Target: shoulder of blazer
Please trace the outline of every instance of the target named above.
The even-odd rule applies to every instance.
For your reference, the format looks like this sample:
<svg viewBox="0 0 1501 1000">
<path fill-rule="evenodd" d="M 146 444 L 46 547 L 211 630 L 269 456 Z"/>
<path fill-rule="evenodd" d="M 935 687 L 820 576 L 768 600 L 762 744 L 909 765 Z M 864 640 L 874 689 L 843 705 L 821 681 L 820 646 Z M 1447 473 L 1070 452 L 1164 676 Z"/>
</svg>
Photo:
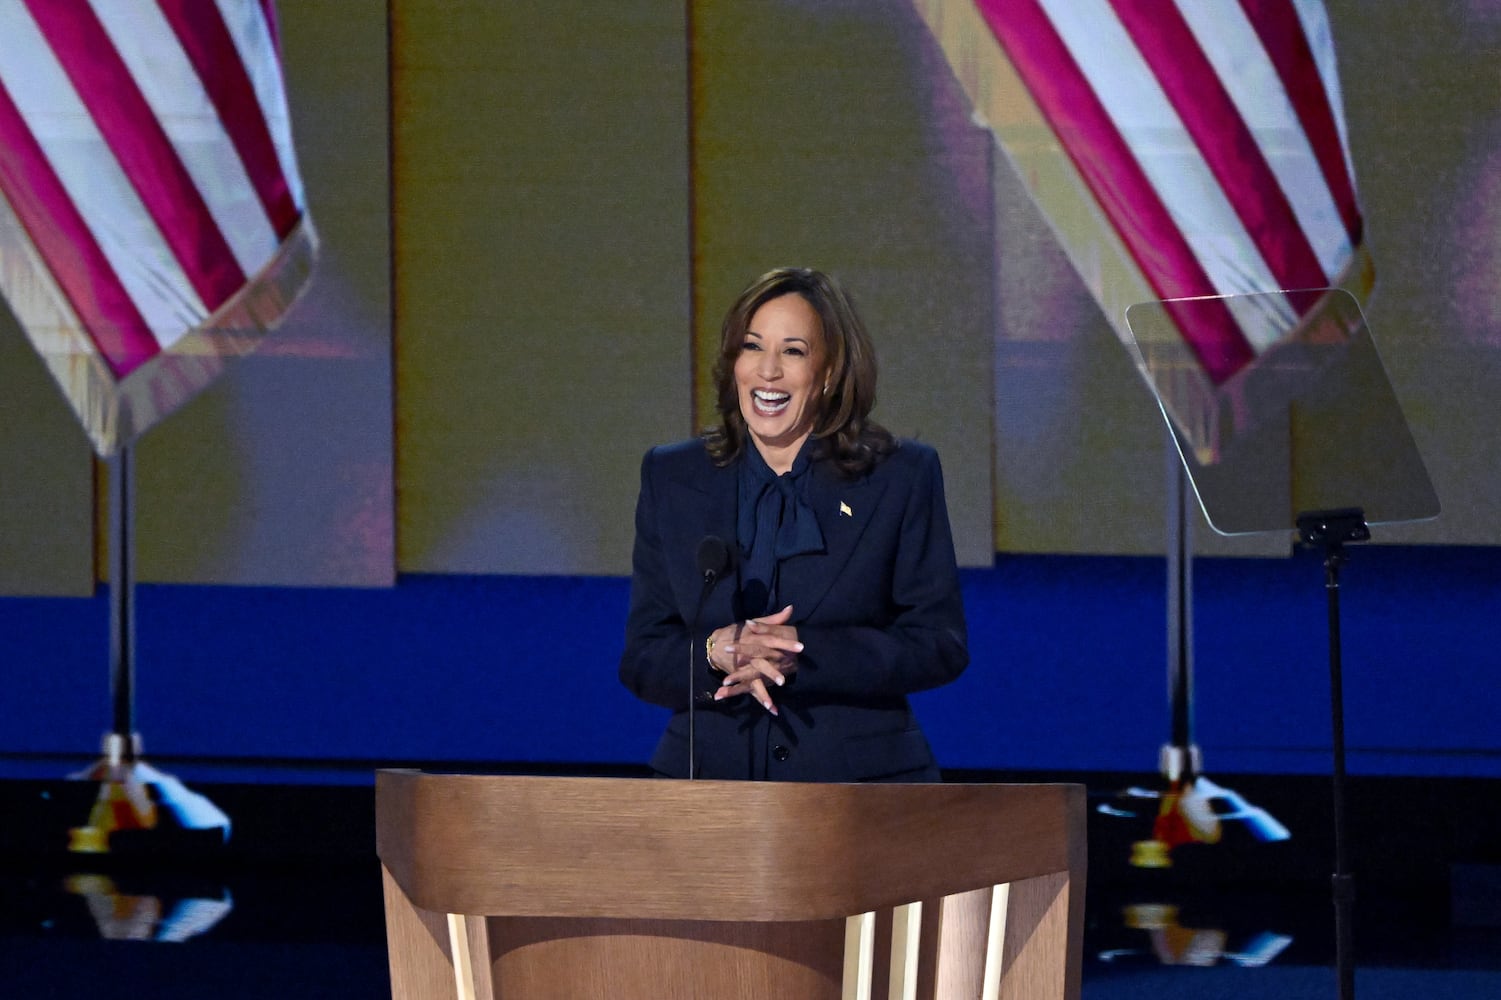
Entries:
<svg viewBox="0 0 1501 1000">
<path fill-rule="evenodd" d="M 923 442 L 909 439 L 899 439 L 897 448 L 887 456 L 877 467 L 889 466 L 894 470 L 902 470 L 907 472 L 937 464 L 938 454 L 933 446 Z"/>
<path fill-rule="evenodd" d="M 644 459 L 645 467 L 655 476 L 666 476 L 675 480 L 699 481 L 719 470 L 713 463 L 701 438 L 693 438 L 685 440 L 650 448 Z"/>
<path fill-rule="evenodd" d="M 931 475 L 928 471 L 938 465 L 938 455 L 933 446 L 916 440 L 898 439 L 897 446 L 868 472 L 853 482 L 867 481 L 884 485 L 896 482 L 911 481 L 926 474 Z M 837 478 L 839 473 L 831 468 L 827 474 Z"/>
</svg>

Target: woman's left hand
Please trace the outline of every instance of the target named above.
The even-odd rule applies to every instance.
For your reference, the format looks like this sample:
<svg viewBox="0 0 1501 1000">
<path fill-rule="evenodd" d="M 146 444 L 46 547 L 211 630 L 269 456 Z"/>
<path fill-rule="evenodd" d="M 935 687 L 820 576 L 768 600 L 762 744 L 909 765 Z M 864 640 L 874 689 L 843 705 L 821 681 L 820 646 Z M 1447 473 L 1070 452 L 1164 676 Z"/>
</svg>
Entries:
<svg viewBox="0 0 1501 1000">
<path fill-rule="evenodd" d="M 716 701 L 742 694 L 751 694 L 770 714 L 777 715 L 777 709 L 767 689 L 767 681 L 779 687 L 798 669 L 798 655 L 803 649 L 796 627 L 788 624 L 793 608 L 789 605 L 773 615 L 747 621 L 737 640 L 725 647 L 725 651 L 734 655 L 734 666 L 714 696 Z"/>
</svg>

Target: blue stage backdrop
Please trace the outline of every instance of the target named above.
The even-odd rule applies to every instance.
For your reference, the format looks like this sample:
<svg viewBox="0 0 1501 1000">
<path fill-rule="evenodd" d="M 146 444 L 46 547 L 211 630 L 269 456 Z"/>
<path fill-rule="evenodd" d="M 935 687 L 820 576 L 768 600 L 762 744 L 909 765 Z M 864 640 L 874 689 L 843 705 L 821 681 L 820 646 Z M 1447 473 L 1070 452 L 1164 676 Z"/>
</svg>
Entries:
<svg viewBox="0 0 1501 1000">
<path fill-rule="evenodd" d="M 615 679 L 629 582 L 621 577 L 405 576 L 390 590 L 145 586 L 138 588 L 138 721 L 149 752 L 188 774 L 196 763 L 242 767 L 252 778 L 294 766 L 363 780 L 372 767 L 395 763 L 614 765 L 645 761 L 666 714 L 636 701 Z M 1152 771 L 1167 730 L 1164 562 L 1146 557 L 1006 556 L 991 569 L 963 571 L 973 665 L 957 683 L 915 699 L 943 765 L 962 769 Z M 1496 555 L 1489 548 L 1353 547 L 1342 580 L 1347 732 L 1352 773 L 1501 776 L 1501 688 L 1495 675 L 1501 628 Z M 1201 559 L 1196 562 L 1196 727 L 1211 773 L 1324 773 L 1330 765 L 1327 609 L 1320 559 L 1307 551 L 1284 560 Z M 93 597 L 0 599 L 0 663 L 8 692 L 0 704 L 0 766 L 12 774 L 57 773 L 52 757 L 88 757 L 109 725 L 107 595 Z"/>
</svg>

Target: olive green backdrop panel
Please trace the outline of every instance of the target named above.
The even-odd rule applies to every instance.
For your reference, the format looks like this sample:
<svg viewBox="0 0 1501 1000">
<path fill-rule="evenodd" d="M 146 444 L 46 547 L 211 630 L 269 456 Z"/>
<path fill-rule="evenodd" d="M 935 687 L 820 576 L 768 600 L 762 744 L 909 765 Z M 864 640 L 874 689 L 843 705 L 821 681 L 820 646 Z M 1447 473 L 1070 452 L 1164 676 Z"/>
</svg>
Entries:
<svg viewBox="0 0 1501 1000">
<path fill-rule="evenodd" d="M 949 511 L 961 564 L 989 566 L 994 554 L 991 519 L 993 256 L 989 135 L 969 122 L 968 111 L 925 26 L 904 0 L 829 4 L 771 0 L 703 1 L 693 7 L 694 213 L 697 334 L 702 344 L 714 343 L 725 311 L 741 288 L 768 268 L 788 264 L 814 266 L 835 274 L 851 291 L 875 341 L 882 372 L 875 417 L 899 435 L 919 438 L 938 447 L 943 462 Z"/>
<path fill-rule="evenodd" d="M 396 0 L 394 14 L 399 527 L 399 565 L 405 571 L 536 574 L 628 573 L 640 457 L 648 446 L 691 433 L 687 184 L 685 8 L 680 2 L 506 4 Z"/>
<path fill-rule="evenodd" d="M 201 583 L 386 586 L 394 580 L 394 515 L 392 457 L 385 0 L 300 0 L 280 5 L 281 39 L 298 156 L 314 223 L 322 238 L 322 251 L 311 287 L 287 320 L 256 354 L 234 364 L 208 390 L 136 444 L 138 569 L 142 580 Z"/>
<path fill-rule="evenodd" d="M 84 596 L 94 592 L 93 470 L 90 447 L 76 418 L 6 305 L 0 300 L 0 595 Z"/>
<path fill-rule="evenodd" d="M 1353 159 L 1376 269 L 1376 291 L 1366 310 L 1372 332 L 1444 508 L 1437 521 L 1375 529 L 1375 538 L 1426 543 L 1501 544 L 1501 436 L 1496 429 L 1497 400 L 1501 398 L 1501 72 L 1501 12 L 1492 4 L 1440 3 L 1412 5 L 1330 0 L 1329 9 L 1340 65 Z"/>
</svg>

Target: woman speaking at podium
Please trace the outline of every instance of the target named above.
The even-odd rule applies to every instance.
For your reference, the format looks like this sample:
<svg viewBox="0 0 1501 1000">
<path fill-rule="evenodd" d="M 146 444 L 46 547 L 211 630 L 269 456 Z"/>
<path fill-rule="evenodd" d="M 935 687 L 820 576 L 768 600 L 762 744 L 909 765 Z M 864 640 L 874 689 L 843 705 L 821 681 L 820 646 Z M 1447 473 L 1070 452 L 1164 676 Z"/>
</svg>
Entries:
<svg viewBox="0 0 1501 1000">
<path fill-rule="evenodd" d="M 651 449 L 644 458 L 636 513 L 631 596 L 619 677 L 636 696 L 674 711 L 650 763 L 658 775 L 699 778 L 822 781 L 940 781 L 931 751 L 905 696 L 953 680 L 968 664 L 965 623 L 937 453 L 926 444 L 898 440 L 871 419 L 877 371 L 871 342 L 850 300 L 831 277 L 813 269 L 783 268 L 764 275 L 742 292 L 725 317 L 716 368 L 718 423 L 699 438 Z"/>
</svg>

